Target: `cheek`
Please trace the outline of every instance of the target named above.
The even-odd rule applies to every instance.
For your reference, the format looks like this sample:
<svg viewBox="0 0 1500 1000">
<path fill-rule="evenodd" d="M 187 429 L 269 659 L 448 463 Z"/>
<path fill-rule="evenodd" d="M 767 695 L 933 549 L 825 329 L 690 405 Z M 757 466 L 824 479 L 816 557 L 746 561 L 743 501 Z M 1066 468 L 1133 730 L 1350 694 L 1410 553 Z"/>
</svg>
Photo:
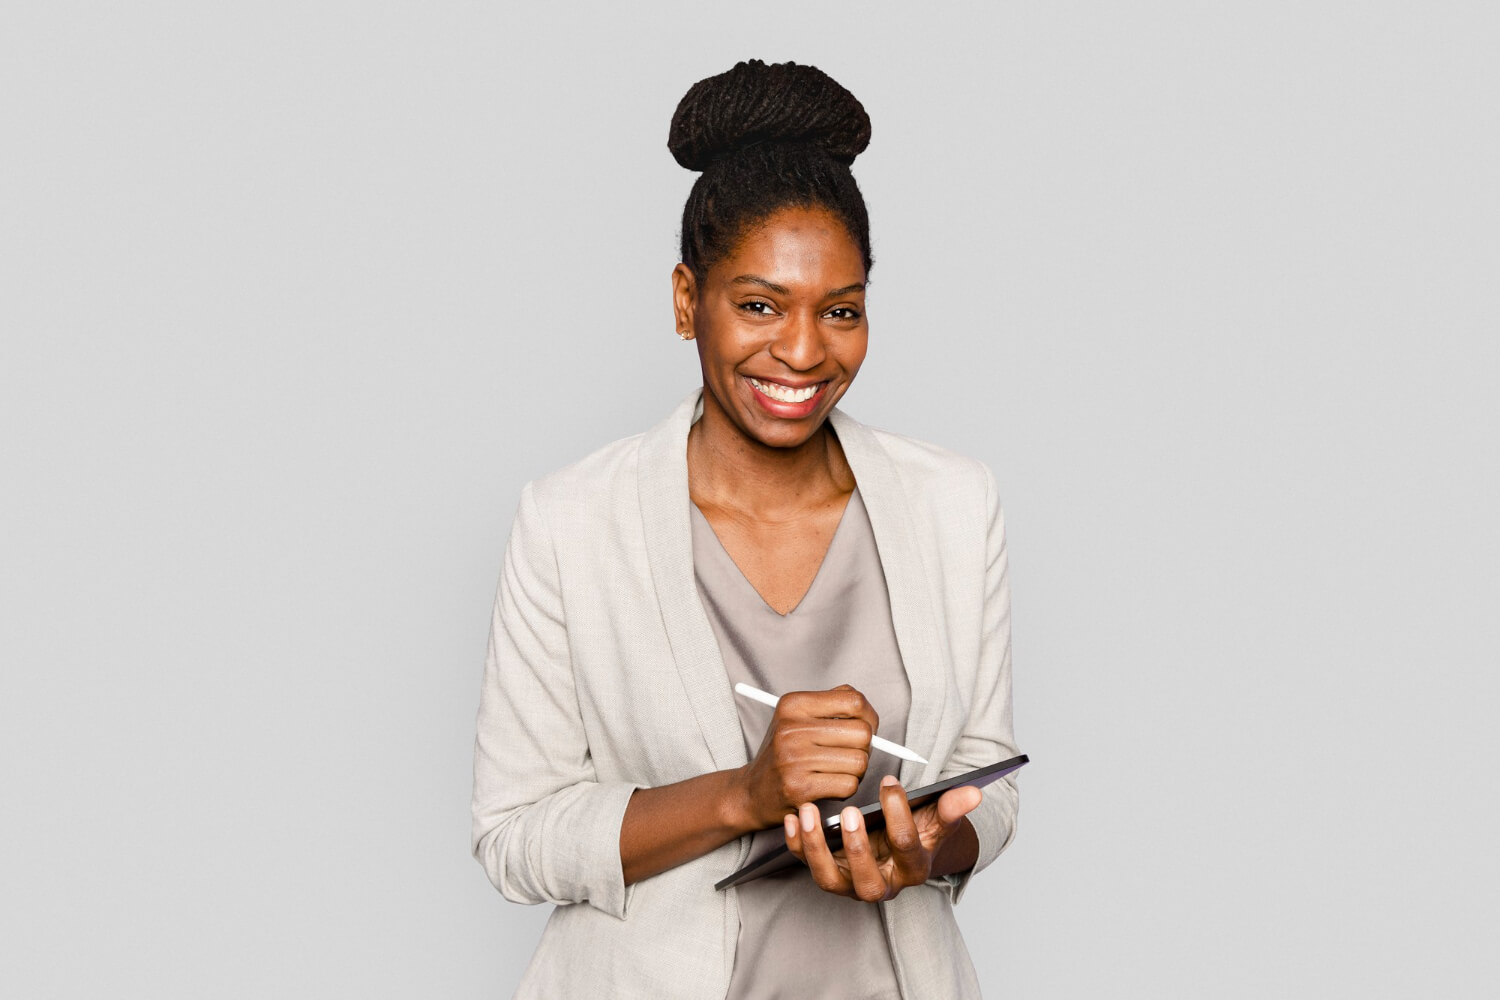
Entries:
<svg viewBox="0 0 1500 1000">
<path fill-rule="evenodd" d="M 764 347 L 763 340 L 754 329 L 747 330 L 743 324 L 737 322 L 734 316 L 717 316 L 697 327 L 704 349 L 716 365 L 735 366 Z"/>
<path fill-rule="evenodd" d="M 844 367 L 852 371 L 860 367 L 866 356 L 868 347 L 868 334 L 863 334 L 850 339 L 849 343 L 840 352 L 840 359 Z"/>
</svg>

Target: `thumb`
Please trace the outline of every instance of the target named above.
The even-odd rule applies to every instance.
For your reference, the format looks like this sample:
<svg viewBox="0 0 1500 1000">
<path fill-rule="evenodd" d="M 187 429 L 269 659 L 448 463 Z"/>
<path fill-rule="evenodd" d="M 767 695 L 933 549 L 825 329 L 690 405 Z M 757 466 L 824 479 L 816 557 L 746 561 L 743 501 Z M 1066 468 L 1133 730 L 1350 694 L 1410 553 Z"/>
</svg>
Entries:
<svg viewBox="0 0 1500 1000">
<path fill-rule="evenodd" d="M 938 819 L 946 827 L 953 825 L 978 806 L 984 797 L 982 789 L 972 786 L 964 786 L 948 791 L 941 796 L 937 804 Z"/>
</svg>

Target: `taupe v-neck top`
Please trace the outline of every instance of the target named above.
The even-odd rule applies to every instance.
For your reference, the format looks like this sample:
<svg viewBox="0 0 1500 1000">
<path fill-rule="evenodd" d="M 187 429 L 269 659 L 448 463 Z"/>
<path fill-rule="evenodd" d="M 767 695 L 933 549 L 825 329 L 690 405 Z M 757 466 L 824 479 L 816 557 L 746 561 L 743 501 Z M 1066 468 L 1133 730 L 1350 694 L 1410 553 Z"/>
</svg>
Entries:
<svg viewBox="0 0 1500 1000">
<path fill-rule="evenodd" d="M 730 557 L 702 512 L 691 503 L 693 556 L 698 593 L 718 641 L 730 683 L 743 682 L 777 695 L 796 690 L 825 690 L 847 682 L 862 692 L 879 713 L 879 736 L 903 743 L 911 694 L 894 632 L 885 579 L 867 513 L 856 487 L 811 586 L 799 603 L 784 617 L 769 606 Z M 899 1000 L 900 995 L 879 905 L 821 891 L 800 864 L 737 887 L 741 925 L 727 1000 L 821 997 Z M 900 760 L 874 749 L 856 794 L 847 800 L 820 800 L 822 816 L 834 815 L 846 804 L 861 805 L 878 800 L 878 784 L 885 773 L 897 774 Z M 736 696 L 742 732 L 751 759 L 758 752 L 774 709 Z M 785 843 L 780 826 L 753 834 L 749 858 L 756 858 Z"/>
</svg>

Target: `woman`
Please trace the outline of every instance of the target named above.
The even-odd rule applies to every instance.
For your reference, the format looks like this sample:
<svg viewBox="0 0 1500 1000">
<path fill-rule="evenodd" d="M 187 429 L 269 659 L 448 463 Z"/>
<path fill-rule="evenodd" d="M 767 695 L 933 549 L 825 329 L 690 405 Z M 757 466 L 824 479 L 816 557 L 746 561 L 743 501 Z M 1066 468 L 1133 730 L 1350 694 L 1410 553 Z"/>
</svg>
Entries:
<svg viewBox="0 0 1500 1000">
<path fill-rule="evenodd" d="M 521 985 L 519 997 L 978 997 L 978 982 L 951 911 L 969 881 L 1007 846 L 1015 831 L 1015 780 L 953 791 L 913 814 L 902 791 L 1016 755 L 1011 726 L 1009 608 L 1003 521 L 992 474 L 984 464 L 923 442 L 864 426 L 836 407 L 866 357 L 865 287 L 871 262 L 867 211 L 848 166 L 869 142 L 870 122 L 856 99 L 815 67 L 750 61 L 692 87 L 673 116 L 669 147 L 683 166 L 702 171 L 683 212 L 681 261 L 671 275 L 678 335 L 697 344 L 703 380 L 663 422 L 524 486 L 496 598 L 476 740 L 473 849 L 493 883 L 509 900 L 558 903 Z M 713 886 L 748 860 L 785 843 L 805 864 L 721 892 Z M 856 806 L 879 800 L 889 825 L 879 834 L 859 828 Z M 870 746 L 876 734 L 925 755 L 928 764 L 904 761 Z M 830 853 L 818 817 L 842 814 L 846 846 Z M 772 710 L 733 693 L 739 680 L 784 697 Z"/>
</svg>

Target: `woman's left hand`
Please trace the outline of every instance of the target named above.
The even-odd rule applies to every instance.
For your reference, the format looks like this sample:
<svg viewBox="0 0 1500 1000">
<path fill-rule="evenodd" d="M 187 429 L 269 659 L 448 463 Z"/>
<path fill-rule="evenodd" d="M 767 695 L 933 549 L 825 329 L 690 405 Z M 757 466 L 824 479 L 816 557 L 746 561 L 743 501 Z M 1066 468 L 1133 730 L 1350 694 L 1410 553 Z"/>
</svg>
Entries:
<svg viewBox="0 0 1500 1000">
<path fill-rule="evenodd" d="M 934 862 L 944 844 L 964 826 L 964 816 L 978 806 L 984 793 L 971 785 L 947 791 L 935 802 L 912 813 L 903 787 L 890 775 L 880 785 L 880 800 L 886 823 L 885 830 L 871 833 L 864 828 L 863 817 L 855 807 L 846 807 L 840 817 L 844 848 L 830 852 L 817 806 L 804 802 L 797 816 L 788 815 L 783 824 L 788 849 L 806 864 L 815 882 L 826 891 L 870 902 L 888 900 L 909 886 L 922 884 L 934 875 Z"/>
</svg>

